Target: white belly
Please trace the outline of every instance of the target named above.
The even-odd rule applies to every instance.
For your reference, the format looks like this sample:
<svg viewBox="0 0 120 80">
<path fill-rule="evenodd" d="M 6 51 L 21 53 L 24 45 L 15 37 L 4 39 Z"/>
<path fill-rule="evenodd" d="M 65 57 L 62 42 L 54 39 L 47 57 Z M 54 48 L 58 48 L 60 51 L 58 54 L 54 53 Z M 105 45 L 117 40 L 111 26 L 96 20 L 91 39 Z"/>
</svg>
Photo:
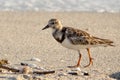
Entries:
<svg viewBox="0 0 120 80">
<path fill-rule="evenodd" d="M 84 49 L 92 47 L 95 47 L 95 44 L 94 46 L 92 45 L 76 45 L 72 44 L 67 38 L 62 42 L 62 46 L 66 47 L 67 48 L 77 50 Z"/>
</svg>

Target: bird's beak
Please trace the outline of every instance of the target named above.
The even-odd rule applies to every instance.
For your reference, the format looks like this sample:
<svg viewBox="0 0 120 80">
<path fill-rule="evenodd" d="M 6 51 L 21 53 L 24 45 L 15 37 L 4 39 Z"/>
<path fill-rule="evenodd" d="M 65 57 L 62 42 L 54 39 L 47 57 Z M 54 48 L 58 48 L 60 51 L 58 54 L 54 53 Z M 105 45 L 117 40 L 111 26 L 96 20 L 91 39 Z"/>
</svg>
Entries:
<svg viewBox="0 0 120 80">
<path fill-rule="evenodd" d="M 42 30 L 46 29 L 50 27 L 49 25 L 46 25 Z"/>
</svg>

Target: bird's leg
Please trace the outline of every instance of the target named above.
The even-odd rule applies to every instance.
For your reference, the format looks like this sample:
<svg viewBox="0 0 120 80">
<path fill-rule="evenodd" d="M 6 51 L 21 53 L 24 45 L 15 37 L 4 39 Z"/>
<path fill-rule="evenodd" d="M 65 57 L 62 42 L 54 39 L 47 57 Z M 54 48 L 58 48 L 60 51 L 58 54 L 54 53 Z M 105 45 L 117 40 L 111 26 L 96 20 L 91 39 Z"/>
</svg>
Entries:
<svg viewBox="0 0 120 80">
<path fill-rule="evenodd" d="M 82 56 L 80 52 L 80 50 L 78 50 L 79 56 L 79 58 L 76 66 L 79 67 L 80 65 L 80 61 Z"/>
<path fill-rule="evenodd" d="M 83 67 L 87 67 L 91 65 L 92 64 L 93 66 L 93 59 L 90 54 L 90 49 L 88 47 L 87 50 L 89 58 L 89 64 Z"/>
<path fill-rule="evenodd" d="M 80 50 L 78 50 L 79 55 L 79 59 L 78 60 L 77 65 L 73 66 L 68 66 L 69 68 L 73 68 L 81 66 L 80 65 L 80 61 L 82 56 L 80 52 Z"/>
</svg>

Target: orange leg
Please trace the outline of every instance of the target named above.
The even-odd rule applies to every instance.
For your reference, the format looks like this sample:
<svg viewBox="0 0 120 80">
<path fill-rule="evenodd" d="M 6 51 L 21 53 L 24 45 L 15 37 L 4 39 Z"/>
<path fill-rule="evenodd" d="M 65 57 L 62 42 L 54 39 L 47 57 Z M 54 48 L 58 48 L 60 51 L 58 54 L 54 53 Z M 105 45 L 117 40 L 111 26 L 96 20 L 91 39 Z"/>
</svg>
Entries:
<svg viewBox="0 0 120 80">
<path fill-rule="evenodd" d="M 79 58 L 76 66 L 79 67 L 80 65 L 80 61 L 82 56 L 81 55 L 80 51 L 78 51 L 79 53 Z"/>
<path fill-rule="evenodd" d="M 69 68 L 73 68 L 81 66 L 80 65 L 80 61 L 82 56 L 81 55 L 80 51 L 78 51 L 79 55 L 79 59 L 78 60 L 77 65 L 73 66 L 68 66 Z"/>
<path fill-rule="evenodd" d="M 87 67 L 91 65 L 92 64 L 93 66 L 93 59 L 90 54 L 90 49 L 88 47 L 87 50 L 89 58 L 89 64 L 83 67 Z"/>
</svg>

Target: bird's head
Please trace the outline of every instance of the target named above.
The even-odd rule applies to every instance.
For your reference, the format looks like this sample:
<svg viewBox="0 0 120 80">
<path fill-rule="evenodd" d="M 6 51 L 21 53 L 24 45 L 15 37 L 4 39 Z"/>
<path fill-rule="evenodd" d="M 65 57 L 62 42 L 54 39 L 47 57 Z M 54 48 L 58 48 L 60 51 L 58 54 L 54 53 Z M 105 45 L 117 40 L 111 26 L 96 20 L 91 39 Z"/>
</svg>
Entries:
<svg viewBox="0 0 120 80">
<path fill-rule="evenodd" d="M 60 21 L 61 20 L 55 19 L 50 19 L 48 22 L 48 23 L 42 30 L 49 28 L 60 30 L 62 29 L 62 25 Z"/>
</svg>

